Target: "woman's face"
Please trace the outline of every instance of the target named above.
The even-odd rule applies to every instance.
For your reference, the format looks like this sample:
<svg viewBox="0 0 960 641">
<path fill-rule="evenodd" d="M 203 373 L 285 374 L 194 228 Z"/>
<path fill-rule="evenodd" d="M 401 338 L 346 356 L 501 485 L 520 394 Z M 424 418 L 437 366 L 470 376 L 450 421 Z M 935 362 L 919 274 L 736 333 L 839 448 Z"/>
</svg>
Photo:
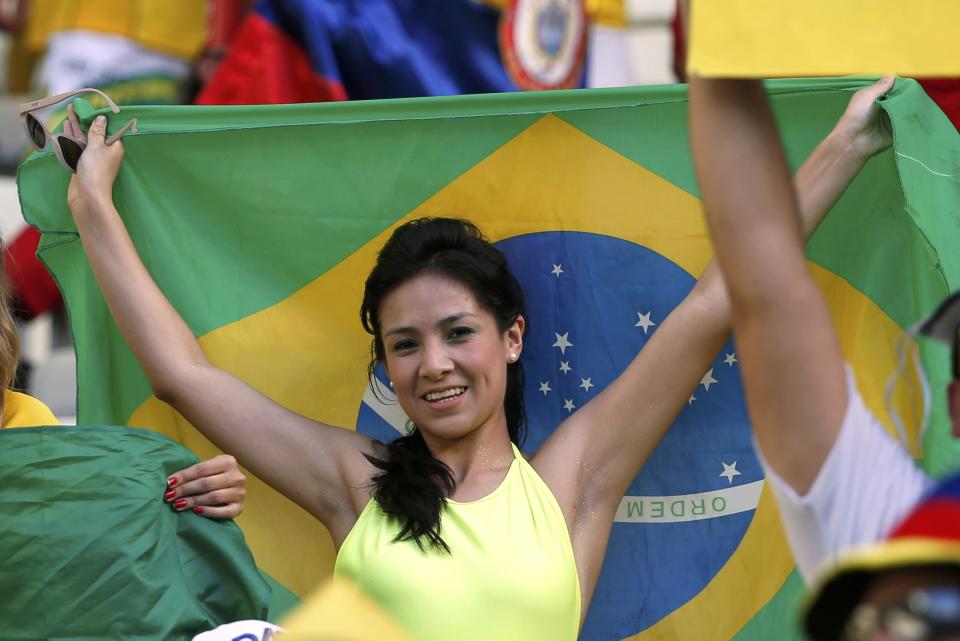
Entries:
<svg viewBox="0 0 960 641">
<path fill-rule="evenodd" d="M 435 274 L 423 274 L 404 283 L 385 297 L 379 311 L 386 369 L 401 407 L 427 438 L 454 440 L 471 433 L 479 427 L 507 428 L 503 406 L 505 393 L 507 364 L 519 357 L 522 344 L 523 318 L 502 333 L 493 315 L 481 307 L 470 290 L 455 280 Z"/>
</svg>

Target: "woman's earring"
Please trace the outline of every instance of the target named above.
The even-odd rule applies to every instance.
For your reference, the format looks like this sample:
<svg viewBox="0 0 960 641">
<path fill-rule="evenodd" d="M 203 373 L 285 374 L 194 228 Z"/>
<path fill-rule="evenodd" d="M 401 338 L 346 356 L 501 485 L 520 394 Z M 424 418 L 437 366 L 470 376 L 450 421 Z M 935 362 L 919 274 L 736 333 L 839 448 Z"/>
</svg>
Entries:
<svg viewBox="0 0 960 641">
<path fill-rule="evenodd" d="M 516 361 L 517 359 L 518 358 L 516 353 L 511 352 L 509 355 L 509 361 L 512 363 Z"/>
<path fill-rule="evenodd" d="M 393 388 L 394 386 L 394 385 L 391 379 L 390 381 L 389 379 L 388 383 L 390 388 Z"/>
</svg>

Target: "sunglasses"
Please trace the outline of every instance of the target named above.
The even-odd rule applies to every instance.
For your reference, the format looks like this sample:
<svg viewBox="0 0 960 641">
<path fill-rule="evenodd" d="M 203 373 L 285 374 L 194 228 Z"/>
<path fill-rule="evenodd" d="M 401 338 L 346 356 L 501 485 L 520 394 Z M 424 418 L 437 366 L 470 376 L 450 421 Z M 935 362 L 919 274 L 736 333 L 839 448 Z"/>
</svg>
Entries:
<svg viewBox="0 0 960 641">
<path fill-rule="evenodd" d="M 94 88 L 83 88 L 77 90 L 22 104 L 19 110 L 19 115 L 23 120 L 27 135 L 31 143 L 38 151 L 43 151 L 50 143 L 60 164 L 72 173 L 76 173 L 80 158 L 86 143 L 63 133 L 52 134 L 46 127 L 32 112 L 55 104 L 72 97 L 86 93 L 95 93 L 103 98 L 114 113 L 119 113 L 120 109 L 106 94 Z M 133 118 L 120 130 L 106 140 L 104 144 L 111 145 L 137 124 L 137 119 Z"/>
<path fill-rule="evenodd" d="M 879 638 L 895 641 L 935 641 L 960 636 L 960 588 L 953 586 L 938 586 L 911 591 L 902 601 L 880 607 L 873 604 L 860 604 L 849 617 L 842 639 L 846 641 L 868 641 Z"/>
</svg>

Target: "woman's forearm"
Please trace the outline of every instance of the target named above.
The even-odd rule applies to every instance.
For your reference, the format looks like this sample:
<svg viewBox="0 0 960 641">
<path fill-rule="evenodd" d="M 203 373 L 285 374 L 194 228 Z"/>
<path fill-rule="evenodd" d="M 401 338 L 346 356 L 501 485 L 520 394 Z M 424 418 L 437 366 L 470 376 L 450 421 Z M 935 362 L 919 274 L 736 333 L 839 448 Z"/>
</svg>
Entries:
<svg viewBox="0 0 960 641">
<path fill-rule="evenodd" d="M 99 194 L 85 199 L 83 203 L 74 206 L 74 216 L 80 237 L 111 313 L 124 337 L 145 369 L 148 379 L 156 394 L 163 399 L 173 396 L 189 368 L 204 364 L 206 360 L 192 332 L 163 294 L 143 264 L 110 196 Z"/>
<path fill-rule="evenodd" d="M 805 239 L 810 237 L 824 217 L 838 201 L 849 185 L 864 166 L 866 159 L 858 149 L 853 138 L 836 128 L 814 150 L 794 175 L 794 185 L 797 195 L 799 211 Z"/>
</svg>

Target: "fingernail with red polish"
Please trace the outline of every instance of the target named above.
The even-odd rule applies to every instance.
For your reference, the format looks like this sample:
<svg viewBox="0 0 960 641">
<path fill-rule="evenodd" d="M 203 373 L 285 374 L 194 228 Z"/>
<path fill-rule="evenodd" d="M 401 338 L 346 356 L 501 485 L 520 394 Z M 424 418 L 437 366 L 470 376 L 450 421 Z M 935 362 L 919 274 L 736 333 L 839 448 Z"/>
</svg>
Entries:
<svg viewBox="0 0 960 641">
<path fill-rule="evenodd" d="M 188 502 L 184 499 L 179 499 L 173 503 L 173 506 L 175 510 L 181 510 L 185 508 Z"/>
<path fill-rule="evenodd" d="M 167 480 L 167 484 L 168 488 L 172 488 L 176 486 L 178 482 L 176 477 L 170 476 Z"/>
<path fill-rule="evenodd" d="M 165 501 L 169 501 L 173 499 L 175 495 L 176 494 L 174 490 L 170 490 L 165 493 L 163 497 Z"/>
<path fill-rule="evenodd" d="M 204 509 L 202 506 L 198 506 L 193 508 L 193 512 L 198 514 L 202 514 L 204 513 Z"/>
</svg>

